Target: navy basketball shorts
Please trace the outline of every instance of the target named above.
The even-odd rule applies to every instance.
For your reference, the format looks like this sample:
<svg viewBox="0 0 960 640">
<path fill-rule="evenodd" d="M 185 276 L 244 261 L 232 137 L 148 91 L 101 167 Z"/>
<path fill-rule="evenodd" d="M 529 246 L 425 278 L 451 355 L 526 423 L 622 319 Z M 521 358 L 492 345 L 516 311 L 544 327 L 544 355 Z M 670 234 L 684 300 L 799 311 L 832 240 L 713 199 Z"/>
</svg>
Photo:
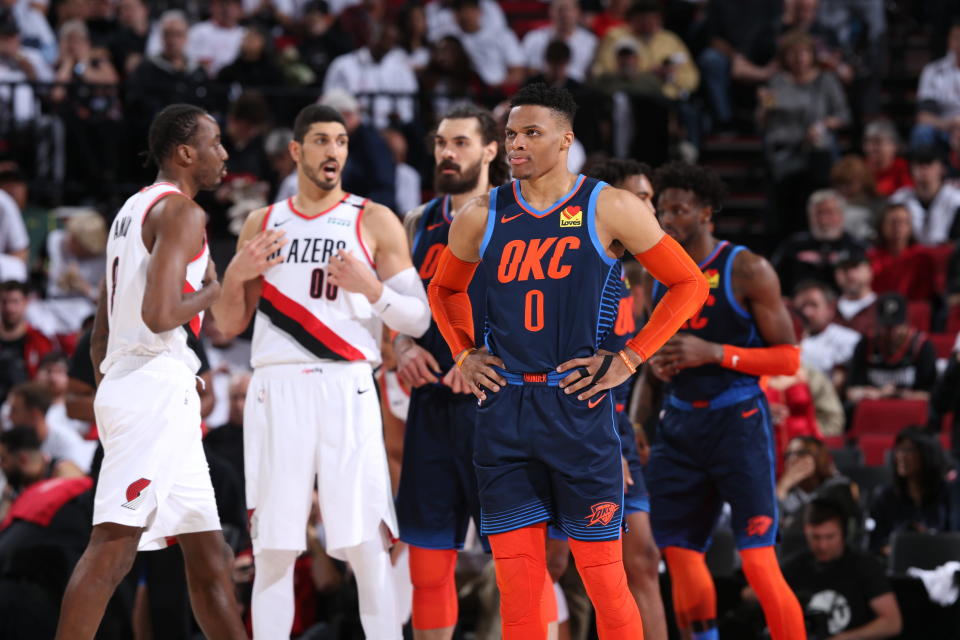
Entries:
<svg viewBox="0 0 960 640">
<path fill-rule="evenodd" d="M 739 549 L 774 545 L 778 528 L 773 441 L 768 405 L 764 395 L 760 393 L 729 406 L 715 409 L 680 408 L 681 403 L 668 398 L 646 470 L 650 495 L 652 532 L 659 547 L 675 546 L 702 552 L 708 548 L 712 532 L 725 502 L 730 503 L 735 540 Z"/>
<path fill-rule="evenodd" d="M 634 484 L 625 486 L 624 507 L 624 515 L 640 511 L 650 513 L 650 500 L 644 476 L 644 470 L 639 457 L 635 431 L 625 411 L 617 412 L 617 423 L 622 446 L 621 451 L 622 455 L 626 460 Z"/>
<path fill-rule="evenodd" d="M 588 541 L 614 540 L 619 539 L 623 513 L 623 476 L 620 456 L 621 448 L 612 398 L 609 393 L 601 393 L 581 402 L 575 394 L 567 395 L 556 384 L 560 377 L 552 373 L 543 376 L 548 382 L 524 382 L 524 375 L 503 373 L 510 383 L 496 393 L 487 392 L 487 398 L 479 407 L 475 439 L 475 461 L 480 491 L 481 512 L 481 533 L 488 535 L 506 532 L 549 520 L 571 538 Z"/>
<path fill-rule="evenodd" d="M 479 528 L 480 514 L 477 481 L 473 461 L 474 430 L 477 413 L 477 400 L 473 395 L 453 394 L 447 386 L 428 385 L 412 390 L 405 433 L 402 469 L 396 504 L 400 540 L 415 546 L 430 549 L 461 549 L 471 517 Z"/>
</svg>

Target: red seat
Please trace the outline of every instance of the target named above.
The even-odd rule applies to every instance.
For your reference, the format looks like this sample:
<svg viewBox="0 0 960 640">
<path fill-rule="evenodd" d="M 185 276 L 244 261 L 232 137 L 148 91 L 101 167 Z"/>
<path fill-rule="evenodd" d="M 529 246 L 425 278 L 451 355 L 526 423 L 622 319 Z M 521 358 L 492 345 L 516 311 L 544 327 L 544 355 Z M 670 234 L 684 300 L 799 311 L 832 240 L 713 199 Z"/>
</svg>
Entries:
<svg viewBox="0 0 960 640">
<path fill-rule="evenodd" d="M 934 260 L 935 268 L 934 278 L 936 291 L 941 294 L 946 292 L 949 261 L 954 252 L 955 247 L 953 243 L 950 243 L 930 248 L 929 251 Z"/>
<path fill-rule="evenodd" d="M 846 444 L 844 436 L 825 436 L 823 439 L 825 444 L 827 448 L 833 450 L 838 449 L 842 449 Z"/>
<path fill-rule="evenodd" d="M 953 305 L 948 308 L 947 331 L 953 333 L 960 332 L 960 304 Z"/>
<path fill-rule="evenodd" d="M 953 347 L 956 341 L 956 333 L 936 333 L 927 335 L 934 346 L 938 358 L 948 359 L 953 351 Z"/>
<path fill-rule="evenodd" d="M 905 427 L 912 424 L 925 425 L 928 418 L 928 402 L 924 400 L 884 399 L 862 400 L 856 408 L 854 413 L 853 424 L 849 434 L 852 438 L 868 434 L 895 434 Z"/>
<path fill-rule="evenodd" d="M 883 466 L 886 462 L 886 453 L 892 449 L 895 438 L 895 434 L 867 434 L 861 436 L 858 440 L 858 444 L 864 455 L 864 463 L 868 466 Z"/>
<path fill-rule="evenodd" d="M 929 331 L 930 327 L 932 313 L 930 303 L 926 301 L 912 301 L 908 303 L 908 309 L 907 320 L 909 325 L 921 331 Z"/>
</svg>

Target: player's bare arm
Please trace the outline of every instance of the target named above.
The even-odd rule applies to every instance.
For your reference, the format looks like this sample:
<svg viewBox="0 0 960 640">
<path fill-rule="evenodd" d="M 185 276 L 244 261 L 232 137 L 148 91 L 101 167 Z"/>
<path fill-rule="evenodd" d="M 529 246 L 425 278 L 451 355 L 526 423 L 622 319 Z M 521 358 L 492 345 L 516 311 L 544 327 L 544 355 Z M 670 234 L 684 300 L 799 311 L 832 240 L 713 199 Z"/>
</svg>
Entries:
<svg viewBox="0 0 960 640">
<path fill-rule="evenodd" d="M 475 343 L 472 309 L 467 290 L 480 259 L 480 246 L 487 224 L 489 198 L 485 194 L 467 202 L 454 216 L 448 236 L 448 245 L 441 256 L 437 269 L 428 289 L 432 309 L 439 328 L 445 340 L 450 347 L 456 364 L 469 391 L 482 401 L 486 399 L 486 390 L 496 392 L 507 383 L 493 367 L 505 368 L 501 358 L 492 355 L 484 348 L 478 349 L 474 347 Z"/>
<path fill-rule="evenodd" d="M 103 375 L 100 370 L 100 366 L 106 355 L 109 335 L 109 327 L 107 303 L 106 280 L 101 282 L 99 298 L 92 328 L 90 344 L 90 353 L 96 385 L 99 386 Z"/>
<path fill-rule="evenodd" d="M 369 203 L 361 221 L 361 233 L 367 246 L 371 252 L 376 274 L 372 273 L 360 258 L 341 249 L 327 266 L 329 282 L 347 291 L 364 295 L 389 328 L 414 336 L 421 336 L 430 327 L 430 313 L 422 283 L 411 261 L 409 248 L 401 223 L 389 209 L 376 203 Z"/>
<path fill-rule="evenodd" d="M 251 212 L 245 221 L 238 239 L 237 250 L 224 275 L 220 297 L 210 308 L 220 330 L 230 338 L 240 334 L 249 325 L 262 292 L 262 281 L 260 277 L 269 268 L 284 261 L 280 250 L 288 243 L 283 230 L 269 229 L 261 230 L 269 208 L 262 208 Z"/>
<path fill-rule="evenodd" d="M 779 280 L 773 268 L 767 260 L 749 251 L 743 251 L 736 256 L 732 271 L 732 283 L 734 295 L 750 312 L 767 347 L 752 349 L 739 349 L 719 343 L 708 342 L 690 334 L 677 334 L 656 354 L 657 365 L 670 376 L 683 369 L 711 364 L 749 373 L 776 375 L 788 375 L 794 373 L 799 363 L 796 351 L 794 330 L 789 314 L 782 300 Z M 750 362 L 757 358 L 766 359 L 761 362 Z"/>
<path fill-rule="evenodd" d="M 674 240 L 665 235 L 656 219 L 652 206 L 628 191 L 607 187 L 602 190 L 597 200 L 596 223 L 599 242 L 606 250 L 609 257 L 617 257 L 618 244 L 637 257 L 639 262 L 655 277 L 667 285 L 669 291 L 651 315 L 650 321 L 627 343 L 627 347 L 617 354 L 598 354 L 588 358 L 577 358 L 561 364 L 557 370 L 562 372 L 580 368 L 581 376 L 569 375 L 559 383 L 567 394 L 577 393 L 581 401 L 618 385 L 635 372 L 636 368 L 671 337 L 688 318 L 698 310 L 710 292 L 705 279 L 697 266 Z"/>
<path fill-rule="evenodd" d="M 187 265 L 202 248 L 206 220 L 204 211 L 190 199 L 179 195 L 169 195 L 150 211 L 143 228 L 143 241 L 151 255 L 148 265 L 141 313 L 143 321 L 152 332 L 161 333 L 181 326 L 209 307 L 219 295 L 220 288 L 211 260 L 200 291 L 183 293 Z"/>
</svg>

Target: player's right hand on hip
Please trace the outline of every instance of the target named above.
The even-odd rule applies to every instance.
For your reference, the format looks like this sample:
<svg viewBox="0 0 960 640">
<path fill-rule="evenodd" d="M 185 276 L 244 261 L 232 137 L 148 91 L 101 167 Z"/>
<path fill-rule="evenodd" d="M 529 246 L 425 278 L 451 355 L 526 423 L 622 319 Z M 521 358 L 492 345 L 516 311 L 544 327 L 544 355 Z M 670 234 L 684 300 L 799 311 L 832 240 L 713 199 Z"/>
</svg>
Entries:
<svg viewBox="0 0 960 640">
<path fill-rule="evenodd" d="M 586 400 L 600 392 L 617 386 L 633 374 L 626 366 L 619 356 L 605 352 L 590 357 L 578 358 L 566 361 L 557 367 L 558 372 L 577 370 L 560 380 L 559 386 L 567 394 L 577 394 L 578 400 Z M 608 366 L 603 364 L 606 358 L 610 358 Z M 596 378 L 599 370 L 600 376 Z"/>
<path fill-rule="evenodd" d="M 397 366 L 396 371 L 399 378 L 408 388 L 412 388 L 435 382 L 436 383 L 441 372 L 441 368 L 431 353 L 411 340 L 405 348 L 396 352 Z"/>
<path fill-rule="evenodd" d="M 284 258 L 280 250 L 288 243 L 284 230 L 267 229 L 260 232 L 243 245 L 234 256 L 229 266 L 236 276 L 243 281 L 251 280 L 260 276 L 271 267 L 282 262 Z"/>
<path fill-rule="evenodd" d="M 474 394 L 481 402 L 487 399 L 485 390 L 496 393 L 505 385 L 506 381 L 493 367 L 505 368 L 503 361 L 499 358 L 491 354 L 484 348 L 472 352 L 466 357 L 460 367 L 460 372 L 470 392 Z"/>
</svg>

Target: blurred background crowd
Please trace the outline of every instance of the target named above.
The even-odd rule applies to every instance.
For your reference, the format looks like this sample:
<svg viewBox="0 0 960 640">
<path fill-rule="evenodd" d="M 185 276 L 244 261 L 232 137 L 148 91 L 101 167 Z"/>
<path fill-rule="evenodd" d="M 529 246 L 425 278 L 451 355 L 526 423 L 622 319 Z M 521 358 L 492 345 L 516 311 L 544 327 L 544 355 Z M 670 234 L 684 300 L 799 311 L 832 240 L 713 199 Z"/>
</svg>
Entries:
<svg viewBox="0 0 960 640">
<path fill-rule="evenodd" d="M 344 188 L 389 206 L 400 216 L 433 195 L 433 159 L 429 133 L 447 108 L 466 100 L 505 116 L 505 100 L 518 87 L 535 80 L 568 88 L 579 102 L 569 168 L 586 173 L 609 157 L 631 159 L 655 168 L 670 159 L 698 163 L 717 170 L 730 191 L 716 220 L 717 235 L 749 246 L 773 262 L 794 315 L 804 365 L 795 376 L 769 379 L 767 390 L 776 424 L 784 570 L 811 616 L 811 637 L 830 637 L 879 615 L 868 603 L 894 591 L 903 613 L 903 637 L 960 638 L 956 587 L 938 603 L 937 588 L 906 574 L 909 566 L 931 569 L 960 553 L 960 498 L 955 465 L 960 439 L 960 3 L 950 0 L 356 0 L 0 0 L 0 397 L 4 429 L 0 435 L 0 638 L 50 638 L 64 582 L 87 540 L 97 460 L 87 329 L 103 272 L 107 227 L 123 201 L 155 177 L 143 161 L 148 123 L 173 101 L 202 105 L 221 123 L 229 173 L 218 191 L 201 195 L 213 258 L 222 272 L 233 253 L 239 228 L 249 211 L 296 193 L 295 166 L 287 150 L 293 117 L 305 105 L 321 101 L 341 111 L 351 136 Z M 249 340 L 226 341 L 209 318 L 196 348 L 203 356 L 205 439 L 225 529 L 237 555 L 235 578 L 242 593 L 251 582 L 243 491 L 242 413 L 249 368 Z M 111 606 L 102 637 L 187 638 L 193 631 L 175 547 L 143 559 Z M 321 514 L 315 514 L 298 574 L 298 632 L 311 639 L 360 637 L 348 570 L 323 553 Z M 731 538 L 720 526 L 711 554 L 725 638 L 761 638 L 759 608 L 739 574 Z M 485 555 L 464 558 L 460 637 L 496 637 L 495 584 Z M 565 578 L 570 608 L 566 632 L 579 639 L 591 633 L 589 605 L 572 571 Z M 841 598 L 825 603 L 809 583 L 811 568 L 831 566 Z M 839 545 L 824 551 L 809 533 L 825 524 L 841 526 Z M 638 433 L 655 437 L 655 425 L 639 425 Z"/>
</svg>

